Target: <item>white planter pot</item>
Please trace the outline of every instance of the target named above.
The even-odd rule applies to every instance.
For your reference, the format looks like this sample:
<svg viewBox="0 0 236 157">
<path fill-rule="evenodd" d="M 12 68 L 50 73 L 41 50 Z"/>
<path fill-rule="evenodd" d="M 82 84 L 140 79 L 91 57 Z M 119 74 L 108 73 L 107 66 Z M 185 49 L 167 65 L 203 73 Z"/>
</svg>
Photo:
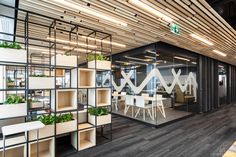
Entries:
<svg viewBox="0 0 236 157">
<path fill-rule="evenodd" d="M 29 77 L 29 89 L 54 89 L 55 85 L 54 87 L 54 77 Z"/>
<path fill-rule="evenodd" d="M 88 64 L 88 68 L 95 68 L 95 63 L 96 65 L 96 69 L 100 69 L 109 70 L 111 69 L 111 61 L 105 61 L 95 60 L 97 61 L 93 60 L 95 61 L 89 61 Z"/>
<path fill-rule="evenodd" d="M 75 56 L 57 55 L 56 56 L 56 65 L 63 66 L 68 66 L 77 67 L 77 57 Z M 54 65 L 55 65 L 55 61 L 54 63 L 55 58 L 54 55 L 51 59 L 51 64 Z"/>
<path fill-rule="evenodd" d="M 25 50 L 19 49 L 21 50 L 16 49 L 4 48 L 0 48 L 0 61 L 9 62 L 25 63 L 27 62 L 27 54 Z"/>
<path fill-rule="evenodd" d="M 103 125 L 111 123 L 111 114 L 107 114 L 109 115 L 97 116 L 97 126 Z M 94 125 L 96 124 L 95 121 L 96 121 L 96 117 L 94 115 L 90 115 L 89 113 L 88 120 L 89 122 Z"/>
<path fill-rule="evenodd" d="M 0 119 L 7 118 L 18 117 L 22 116 L 26 116 L 27 114 L 27 103 L 22 103 L 18 104 L 8 104 L 0 105 Z"/>
<path fill-rule="evenodd" d="M 56 123 L 56 128 L 57 134 L 61 134 L 74 131 L 77 130 L 77 121 L 75 120 L 71 120 L 73 121 L 70 121 L 62 123 Z"/>
<path fill-rule="evenodd" d="M 39 130 L 39 139 L 52 136 L 54 135 L 54 124 L 50 125 L 44 125 L 46 126 L 40 129 Z M 33 140 L 37 139 L 37 130 L 31 130 L 33 131 L 29 131 L 29 140 Z"/>
</svg>

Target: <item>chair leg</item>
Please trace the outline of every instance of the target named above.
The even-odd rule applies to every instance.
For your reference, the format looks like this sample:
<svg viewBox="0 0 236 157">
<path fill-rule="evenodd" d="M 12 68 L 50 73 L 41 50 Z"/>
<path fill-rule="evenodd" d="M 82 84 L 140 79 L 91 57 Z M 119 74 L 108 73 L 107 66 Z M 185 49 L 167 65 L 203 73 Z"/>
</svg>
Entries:
<svg viewBox="0 0 236 157">
<path fill-rule="evenodd" d="M 128 111 L 130 106 L 127 106 L 126 104 L 124 111 L 125 116 L 126 115 Z"/>
<path fill-rule="evenodd" d="M 118 101 L 117 99 L 115 103 L 116 107 L 117 112 L 118 110 Z"/>
<path fill-rule="evenodd" d="M 137 112 L 136 112 L 135 117 L 135 119 L 140 112 L 140 108 L 138 108 Z"/>
<path fill-rule="evenodd" d="M 143 119 L 145 122 L 145 109 L 143 109 Z"/>
<path fill-rule="evenodd" d="M 162 110 L 164 118 L 166 118 L 165 110 L 163 104 L 162 106 Z"/>
<path fill-rule="evenodd" d="M 148 113 L 151 119 L 154 120 L 154 116 L 153 118 L 154 114 L 153 116 L 150 110 L 151 109 L 148 109 Z"/>
<path fill-rule="evenodd" d="M 131 114 L 133 118 L 134 109 L 132 105 L 131 108 L 132 112 L 131 110 L 132 113 Z"/>
<path fill-rule="evenodd" d="M 159 105 L 158 108 L 163 117 L 166 118 L 164 107 L 162 104 L 161 108 Z"/>
</svg>

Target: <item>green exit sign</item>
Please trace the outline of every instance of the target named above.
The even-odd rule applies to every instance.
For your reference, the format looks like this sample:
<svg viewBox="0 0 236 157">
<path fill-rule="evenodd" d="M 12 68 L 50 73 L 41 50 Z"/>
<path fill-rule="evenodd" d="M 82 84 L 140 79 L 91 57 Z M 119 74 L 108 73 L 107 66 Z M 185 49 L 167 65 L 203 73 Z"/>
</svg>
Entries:
<svg viewBox="0 0 236 157">
<path fill-rule="evenodd" d="M 172 23 L 170 25 L 170 31 L 175 34 L 180 35 L 180 29 L 179 25 Z"/>
</svg>

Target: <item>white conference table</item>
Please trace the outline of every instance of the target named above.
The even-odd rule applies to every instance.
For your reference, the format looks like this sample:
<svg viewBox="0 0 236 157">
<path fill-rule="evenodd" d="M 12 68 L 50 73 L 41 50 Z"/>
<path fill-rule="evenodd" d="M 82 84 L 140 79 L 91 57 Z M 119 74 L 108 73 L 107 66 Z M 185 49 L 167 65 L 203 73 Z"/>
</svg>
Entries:
<svg viewBox="0 0 236 157">
<path fill-rule="evenodd" d="M 34 122 L 29 122 L 17 124 L 5 126 L 2 127 L 3 141 L 3 157 L 5 157 L 5 150 L 6 136 L 12 135 L 20 133 L 25 133 L 25 138 L 27 142 L 27 133 L 28 131 L 37 130 L 37 157 L 39 157 L 38 154 L 38 141 L 39 133 L 39 129 L 43 128 L 45 126 L 42 122 L 38 121 L 32 121 Z"/>
<path fill-rule="evenodd" d="M 150 97 L 144 97 L 144 100 L 153 101 L 160 101 L 165 100 L 168 98 L 164 98 Z M 113 93 L 112 96 L 117 97 L 125 97 L 126 95 L 121 94 L 117 94 Z M 134 96 L 135 100 L 137 96 Z"/>
<path fill-rule="evenodd" d="M 154 115 L 154 111 L 153 108 L 157 106 L 157 108 L 155 109 L 158 109 L 161 113 L 165 111 L 161 111 L 161 110 L 158 106 L 159 106 L 157 102 L 160 101 L 166 100 L 168 98 L 158 98 L 154 96 L 155 97 L 143 96 L 145 101 L 152 101 L 152 104 L 149 105 L 150 108 L 152 108 L 152 115 Z M 112 96 L 115 97 L 125 97 L 126 95 L 121 94 L 117 93 L 119 94 L 116 93 L 113 93 Z M 135 100 L 137 97 L 137 96 L 133 96 Z M 165 117 L 165 114 L 162 115 Z M 154 117 L 153 118 L 154 120 Z"/>
<path fill-rule="evenodd" d="M 112 96 L 115 97 L 120 97 L 125 96 L 127 95 L 113 93 Z"/>
<path fill-rule="evenodd" d="M 146 107 L 152 108 L 152 118 L 154 121 L 154 112 L 153 108 L 156 107 L 156 112 L 157 110 L 157 108 L 160 112 L 164 117 L 164 119 L 165 117 L 166 119 L 165 114 L 162 114 L 166 111 L 161 111 L 163 110 L 161 109 L 165 110 L 164 109 L 164 106 L 161 106 L 162 107 L 163 107 L 162 109 L 160 107 L 160 105 L 156 102 L 162 101 L 167 99 L 168 98 L 164 98 L 150 97 L 144 96 L 144 100 L 147 101 L 152 101 L 152 103 L 148 106 Z M 137 96 L 134 96 L 135 100 Z"/>
</svg>

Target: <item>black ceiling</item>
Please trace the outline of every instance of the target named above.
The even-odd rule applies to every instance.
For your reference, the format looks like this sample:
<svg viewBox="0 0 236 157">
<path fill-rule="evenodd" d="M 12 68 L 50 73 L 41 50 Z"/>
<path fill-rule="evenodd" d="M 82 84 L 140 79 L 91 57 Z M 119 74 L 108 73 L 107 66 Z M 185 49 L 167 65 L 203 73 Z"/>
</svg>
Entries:
<svg viewBox="0 0 236 157">
<path fill-rule="evenodd" d="M 219 14 L 236 30 L 236 0 L 207 0 L 207 1 L 218 13 Z"/>
</svg>

